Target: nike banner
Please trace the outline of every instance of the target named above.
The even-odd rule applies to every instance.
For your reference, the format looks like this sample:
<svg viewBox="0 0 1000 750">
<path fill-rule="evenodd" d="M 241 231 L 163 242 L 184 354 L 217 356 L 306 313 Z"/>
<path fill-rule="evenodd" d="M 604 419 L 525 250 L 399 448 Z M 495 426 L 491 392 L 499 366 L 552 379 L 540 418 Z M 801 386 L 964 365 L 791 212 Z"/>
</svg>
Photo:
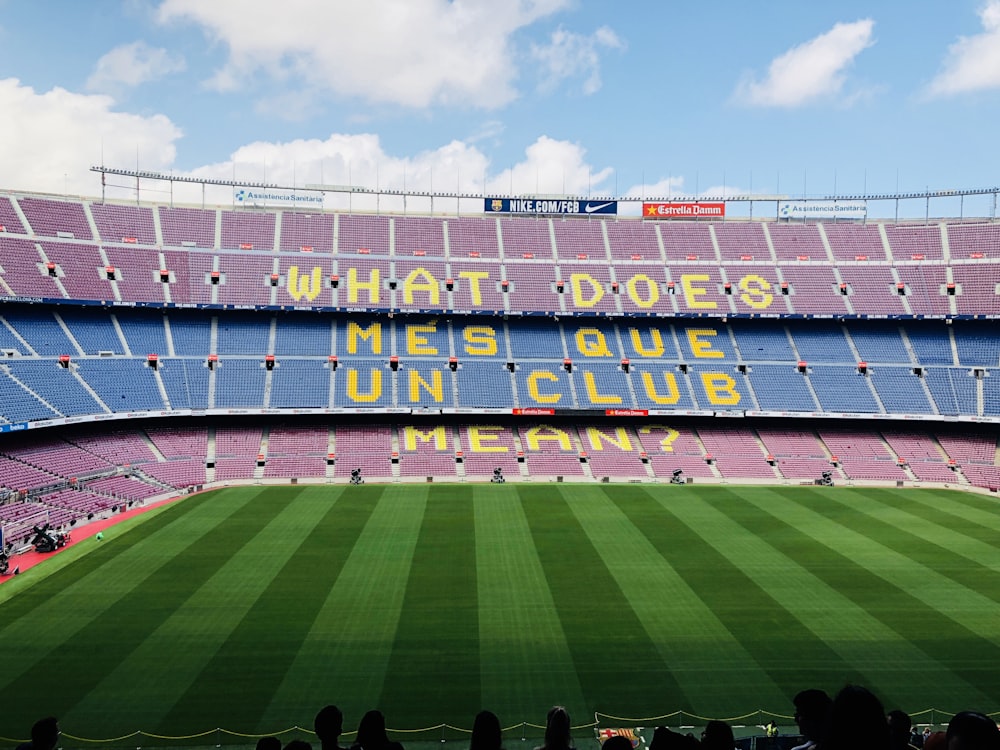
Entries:
<svg viewBox="0 0 1000 750">
<path fill-rule="evenodd" d="M 618 201 L 596 200 L 534 199 L 526 198 L 486 198 L 484 202 L 484 212 L 525 215 L 613 215 L 617 214 Z"/>
</svg>

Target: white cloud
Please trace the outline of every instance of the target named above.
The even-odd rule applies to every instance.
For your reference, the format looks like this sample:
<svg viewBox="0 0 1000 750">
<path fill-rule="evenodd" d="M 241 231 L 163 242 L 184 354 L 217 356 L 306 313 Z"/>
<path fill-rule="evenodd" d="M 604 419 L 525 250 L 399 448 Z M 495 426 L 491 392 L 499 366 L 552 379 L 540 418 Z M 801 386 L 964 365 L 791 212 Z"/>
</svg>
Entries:
<svg viewBox="0 0 1000 750">
<path fill-rule="evenodd" d="M 563 80 L 579 77 L 585 77 L 582 89 L 585 94 L 593 94 L 601 88 L 600 67 L 600 49 L 622 49 L 626 46 L 613 30 L 606 26 L 602 26 L 589 36 L 577 34 L 560 28 L 553 32 L 547 45 L 531 45 L 531 57 L 540 63 L 543 74 L 541 85 L 543 90 L 551 90 Z"/>
<path fill-rule="evenodd" d="M 490 120 L 481 124 L 478 129 L 463 140 L 468 143 L 473 143 L 481 141 L 488 140 L 495 142 L 504 131 L 505 127 L 503 122 L 498 120 Z"/>
<path fill-rule="evenodd" d="M 117 90 L 122 87 L 133 87 L 185 69 L 185 63 L 182 56 L 172 54 L 161 48 L 153 48 L 141 40 L 130 44 L 118 46 L 100 58 L 86 84 L 88 90 L 108 92 Z"/>
<path fill-rule="evenodd" d="M 927 91 L 930 95 L 948 95 L 1000 87 L 1000 0 L 991 0 L 979 11 L 983 32 L 973 36 L 961 37 L 950 46 L 941 71 L 929 84 Z"/>
<path fill-rule="evenodd" d="M 119 166 L 134 164 L 138 154 L 144 169 L 166 169 L 174 162 L 176 150 L 174 144 L 182 132 L 164 115 L 143 116 L 113 111 L 113 99 L 104 95 L 82 95 L 58 87 L 44 93 L 38 93 L 13 78 L 0 80 L 0 100 L 5 104 L 0 110 L 0 162 L 3 166 L 5 186 L 13 189 L 94 195 L 100 190 L 97 176 L 89 172 L 90 166 L 101 163 L 102 153 L 106 164 Z"/>
<path fill-rule="evenodd" d="M 377 134 L 333 134 L 326 139 L 299 140 L 283 143 L 257 142 L 240 147 L 228 161 L 204 166 L 184 174 L 192 177 L 304 187 L 311 184 L 352 185 L 369 189 L 450 192 L 477 195 L 486 194 L 585 194 L 609 191 L 603 184 L 613 174 L 610 168 L 595 168 L 586 161 L 585 150 L 577 144 L 541 136 L 525 150 L 524 159 L 508 167 L 493 164 L 488 156 L 471 143 L 457 140 L 408 157 L 385 152 Z M 429 198 L 408 197 L 405 206 L 401 197 L 383 196 L 379 199 L 359 193 L 348 198 L 346 193 L 327 193 L 326 208 L 347 208 L 374 210 L 426 212 L 432 208 Z M 173 191 L 176 201 L 201 202 L 201 187 L 176 184 Z M 232 203 L 232 188 L 206 188 L 207 203 Z M 482 199 L 467 199 L 460 204 L 463 212 L 482 212 Z M 433 205 L 435 211 L 454 211 L 456 200 L 436 199 Z"/>
<path fill-rule="evenodd" d="M 625 196 L 632 198 L 669 197 L 683 196 L 686 195 L 684 187 L 684 178 L 679 176 L 669 176 L 652 183 L 637 185 L 633 186 L 626 190 Z"/>
<path fill-rule="evenodd" d="M 787 51 L 773 60 L 763 81 L 750 74 L 738 86 L 733 97 L 739 102 L 755 106 L 782 107 L 796 107 L 815 100 L 840 94 L 845 84 L 845 70 L 862 51 L 874 44 L 873 34 L 874 20 L 864 19 L 851 23 L 838 23 L 831 30 Z"/>
<path fill-rule="evenodd" d="M 80 94 L 57 88 L 41 94 L 13 79 L 0 80 L 0 159 L 8 189 L 97 196 L 101 190 L 99 178 L 88 170 L 97 163 L 127 169 L 136 164 L 145 171 L 247 183 L 258 182 L 301 187 L 311 184 L 352 185 L 369 189 L 450 192 L 466 194 L 608 194 L 612 189 L 607 183 L 614 170 L 590 164 L 582 145 L 542 135 L 527 147 L 521 159 L 510 166 L 493 163 L 475 136 L 412 155 L 389 154 L 375 134 L 332 134 L 325 139 L 304 139 L 277 143 L 260 141 L 242 145 L 226 160 L 182 172 L 175 167 L 181 130 L 164 115 L 143 116 L 114 110 L 114 99 L 104 94 Z M 405 206 L 401 197 L 381 196 L 377 207 L 387 211 L 426 211 L 432 208 L 428 198 L 409 197 Z M 326 207 L 370 209 L 377 208 L 374 196 L 328 193 Z M 175 202 L 201 204 L 203 197 L 201 185 L 174 184 L 171 197 Z M 135 199 L 135 187 L 128 179 L 108 177 L 108 198 Z M 141 200 L 158 202 L 167 200 L 167 185 L 144 180 L 140 188 Z M 233 188 L 208 186 L 203 196 L 207 205 L 232 204 Z M 482 211 L 482 200 L 470 198 L 461 203 L 462 212 Z M 435 200 L 435 211 L 451 211 L 457 207 L 454 201 Z M 485 122 L 481 136 L 498 131 L 499 123 Z"/>
<path fill-rule="evenodd" d="M 553 139 L 547 136 L 541 136 L 525 150 L 525 160 L 497 174 L 488 183 L 486 191 L 499 194 L 551 194 L 584 195 L 607 192 L 607 188 L 602 184 L 614 174 L 612 167 L 595 168 L 585 160 L 586 151 L 579 144 Z"/>
<path fill-rule="evenodd" d="M 262 73 L 292 85 L 315 86 L 338 94 L 413 107 L 424 107 L 438 103 L 491 108 L 505 104 L 516 96 L 517 66 L 511 43 L 512 34 L 569 5 L 570 0 L 511 0 L 501 3 L 487 3 L 476 0 L 330 0 L 319 4 L 313 0 L 211 0 L 164 0 L 157 15 L 161 23 L 189 21 L 203 26 L 209 36 L 227 46 L 230 57 L 207 83 L 221 91 L 241 89 Z"/>
</svg>

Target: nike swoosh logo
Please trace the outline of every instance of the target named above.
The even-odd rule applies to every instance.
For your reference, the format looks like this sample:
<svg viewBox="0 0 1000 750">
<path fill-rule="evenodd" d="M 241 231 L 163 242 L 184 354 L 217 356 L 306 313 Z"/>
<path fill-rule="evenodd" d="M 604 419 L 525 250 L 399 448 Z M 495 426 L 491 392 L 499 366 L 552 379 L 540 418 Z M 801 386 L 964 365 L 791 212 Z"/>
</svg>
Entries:
<svg viewBox="0 0 1000 750">
<path fill-rule="evenodd" d="M 586 204 L 584 209 L 586 213 L 592 213 L 600 210 L 608 206 L 613 205 L 613 202 L 609 202 L 595 205 L 588 203 Z"/>
</svg>

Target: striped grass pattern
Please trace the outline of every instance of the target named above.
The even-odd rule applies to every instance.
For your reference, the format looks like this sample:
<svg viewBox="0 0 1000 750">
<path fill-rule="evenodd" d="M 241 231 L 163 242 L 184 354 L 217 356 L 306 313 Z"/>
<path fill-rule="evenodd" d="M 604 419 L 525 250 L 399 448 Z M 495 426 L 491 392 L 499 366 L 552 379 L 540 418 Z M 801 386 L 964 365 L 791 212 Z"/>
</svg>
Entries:
<svg viewBox="0 0 1000 750">
<path fill-rule="evenodd" d="M 442 722 L 468 728 L 476 711 L 490 707 L 506 725 L 541 720 L 550 704 L 563 703 L 577 722 L 589 721 L 595 713 L 645 718 L 682 710 L 701 716 L 730 717 L 761 709 L 788 716 L 793 693 L 813 685 L 834 692 L 847 681 L 868 685 L 889 708 L 993 711 L 1000 706 L 1000 508 L 990 497 L 943 491 L 845 488 L 509 484 L 334 487 L 231 488 L 182 500 L 108 533 L 103 543 L 88 539 L 0 588 L 0 737 L 25 737 L 32 719 L 55 713 L 69 735 L 105 739 L 138 730 L 177 737 L 220 727 L 250 734 L 310 725 L 317 707 L 332 701 L 344 708 L 348 728 L 370 707 L 382 708 L 394 728 L 414 728 Z"/>
</svg>

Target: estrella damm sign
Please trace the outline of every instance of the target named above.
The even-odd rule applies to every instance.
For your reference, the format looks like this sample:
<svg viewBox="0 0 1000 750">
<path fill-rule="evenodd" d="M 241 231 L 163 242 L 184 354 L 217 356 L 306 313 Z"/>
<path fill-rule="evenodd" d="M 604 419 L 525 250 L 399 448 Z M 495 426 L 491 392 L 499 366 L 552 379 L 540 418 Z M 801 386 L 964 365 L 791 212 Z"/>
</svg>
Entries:
<svg viewBox="0 0 1000 750">
<path fill-rule="evenodd" d="M 687 220 L 699 218 L 724 218 L 726 206 L 725 202 L 677 201 L 673 202 L 643 202 L 642 217 L 646 219 L 683 219 Z"/>
</svg>

